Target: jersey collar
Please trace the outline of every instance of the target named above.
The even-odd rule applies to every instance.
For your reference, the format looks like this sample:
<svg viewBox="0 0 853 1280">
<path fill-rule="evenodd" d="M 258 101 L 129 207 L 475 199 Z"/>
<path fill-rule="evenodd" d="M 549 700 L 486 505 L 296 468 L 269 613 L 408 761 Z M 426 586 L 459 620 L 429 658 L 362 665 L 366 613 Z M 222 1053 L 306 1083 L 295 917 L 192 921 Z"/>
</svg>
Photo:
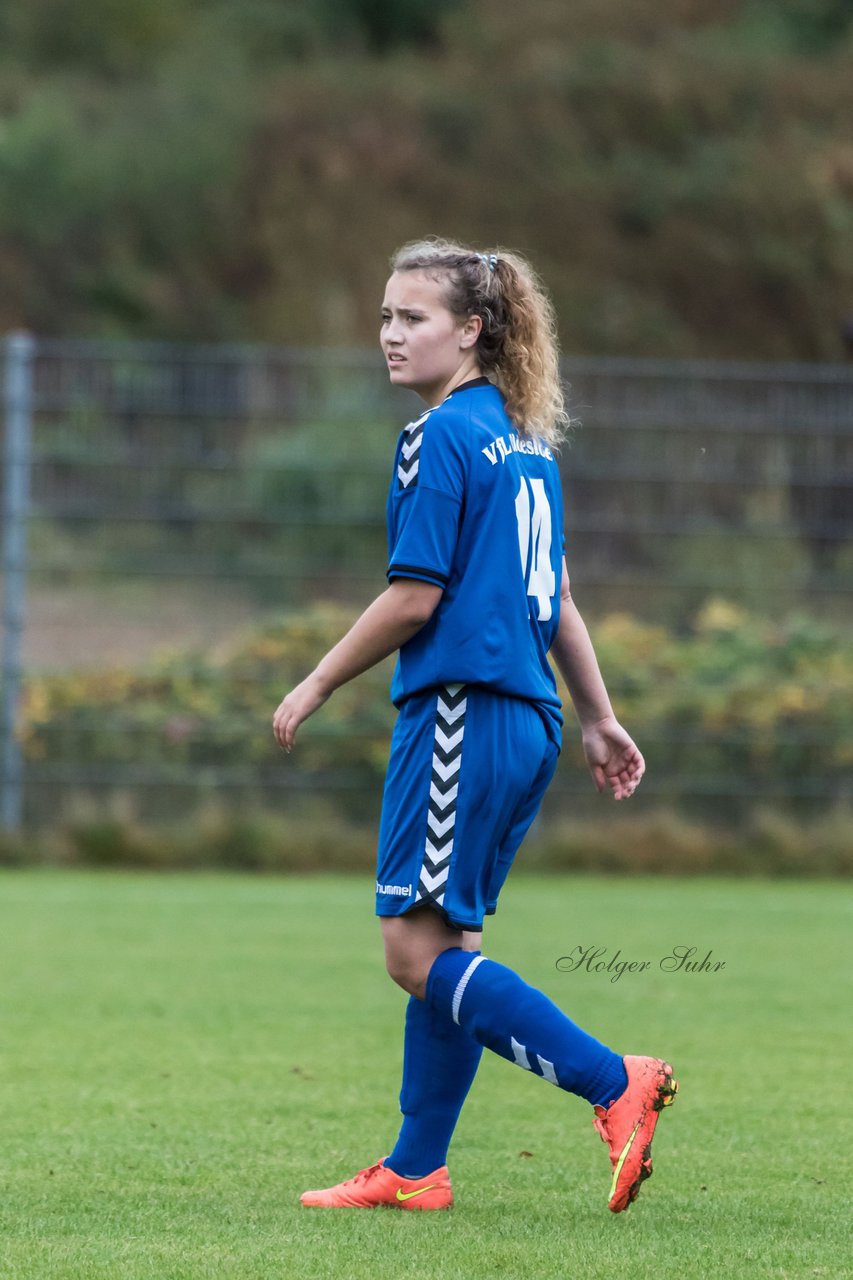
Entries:
<svg viewBox="0 0 853 1280">
<path fill-rule="evenodd" d="M 461 392 L 469 390 L 477 387 L 494 385 L 486 376 L 481 376 L 465 382 L 456 387 L 445 398 L 445 402 L 453 396 Z"/>
</svg>

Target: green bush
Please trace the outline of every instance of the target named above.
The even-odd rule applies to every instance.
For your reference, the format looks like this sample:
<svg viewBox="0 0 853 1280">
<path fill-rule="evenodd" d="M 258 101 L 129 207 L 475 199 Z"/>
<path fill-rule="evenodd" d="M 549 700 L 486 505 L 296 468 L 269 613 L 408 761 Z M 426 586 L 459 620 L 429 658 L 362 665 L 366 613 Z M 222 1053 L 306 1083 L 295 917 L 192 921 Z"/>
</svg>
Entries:
<svg viewBox="0 0 853 1280">
<path fill-rule="evenodd" d="M 0 866 L 51 865 L 159 871 L 213 869 L 272 874 L 296 874 L 350 871 L 369 876 L 375 866 L 376 828 L 344 822 L 332 813 L 301 820 L 263 808 L 233 812 L 217 801 L 205 803 L 176 821 L 144 823 L 124 801 L 80 807 L 74 817 L 32 834 L 0 836 Z M 593 822 L 565 819 L 535 826 L 517 856 L 518 869 L 544 873 L 562 871 L 676 875 L 727 874 L 778 876 L 853 876 L 853 848 L 849 837 L 853 812 L 841 806 L 806 824 L 762 808 L 736 829 L 692 821 L 659 807 L 638 816 L 610 814 Z"/>
<path fill-rule="evenodd" d="M 236 810 L 286 804 L 289 814 L 312 817 L 310 796 L 321 797 L 329 821 L 371 823 L 378 809 L 395 711 L 387 698 L 392 659 L 344 687 L 301 729 L 297 752 L 284 760 L 272 737 L 272 715 L 284 695 L 342 635 L 355 615 L 343 606 L 328 604 L 268 622 L 219 655 L 191 652 L 167 656 L 137 672 L 117 670 L 34 677 L 26 685 L 23 747 L 34 780 L 42 769 L 61 766 L 74 772 L 123 769 L 112 790 L 124 791 L 151 778 L 191 807 L 228 782 Z M 816 816 L 849 799 L 853 733 L 853 652 L 843 629 L 796 614 L 779 623 L 757 618 L 722 600 L 710 600 L 681 633 L 613 613 L 591 627 L 599 659 L 617 711 L 644 751 L 648 768 L 648 803 L 666 804 L 681 815 L 744 823 L 764 803 L 787 815 Z M 573 787 L 584 769 L 570 710 L 565 747 L 577 769 L 562 770 L 548 800 L 552 817 L 579 810 Z M 143 821 L 164 808 L 161 794 L 146 783 L 150 800 L 138 810 Z M 241 839 L 248 865 L 255 857 L 248 828 Z M 87 858 L 97 858 L 100 836 L 90 831 Z"/>
</svg>

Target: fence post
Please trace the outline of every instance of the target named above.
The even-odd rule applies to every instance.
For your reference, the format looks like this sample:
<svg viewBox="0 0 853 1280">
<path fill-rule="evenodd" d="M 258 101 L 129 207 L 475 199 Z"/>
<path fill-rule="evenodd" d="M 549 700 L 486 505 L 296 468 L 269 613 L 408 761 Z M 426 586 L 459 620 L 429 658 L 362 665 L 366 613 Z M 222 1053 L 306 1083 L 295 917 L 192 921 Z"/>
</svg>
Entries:
<svg viewBox="0 0 853 1280">
<path fill-rule="evenodd" d="M 19 830 L 22 818 L 23 759 L 18 736 L 18 714 L 22 676 L 21 642 L 24 624 L 26 575 L 26 523 L 29 506 L 33 394 L 32 369 L 35 341 L 29 333 L 17 332 L 8 336 L 3 343 L 4 412 L 5 416 L 3 532 L 3 577 L 2 718 L 0 729 L 2 744 L 2 772 L 0 776 L 0 825 L 4 831 Z"/>
</svg>

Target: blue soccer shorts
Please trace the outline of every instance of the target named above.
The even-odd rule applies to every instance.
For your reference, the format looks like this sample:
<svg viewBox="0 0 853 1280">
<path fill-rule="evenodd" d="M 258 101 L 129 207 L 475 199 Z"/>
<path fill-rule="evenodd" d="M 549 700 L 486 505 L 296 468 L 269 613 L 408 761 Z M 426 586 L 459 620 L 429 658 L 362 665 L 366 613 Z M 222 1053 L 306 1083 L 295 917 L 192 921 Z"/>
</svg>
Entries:
<svg viewBox="0 0 853 1280">
<path fill-rule="evenodd" d="M 454 684 L 414 696 L 402 704 L 393 734 L 379 833 L 375 914 L 393 917 L 425 904 L 439 911 L 447 923 L 458 929 L 482 930 L 484 915 L 495 913 L 498 897 L 516 852 L 535 817 L 555 770 L 560 750 L 534 704 L 479 687 Z"/>
</svg>

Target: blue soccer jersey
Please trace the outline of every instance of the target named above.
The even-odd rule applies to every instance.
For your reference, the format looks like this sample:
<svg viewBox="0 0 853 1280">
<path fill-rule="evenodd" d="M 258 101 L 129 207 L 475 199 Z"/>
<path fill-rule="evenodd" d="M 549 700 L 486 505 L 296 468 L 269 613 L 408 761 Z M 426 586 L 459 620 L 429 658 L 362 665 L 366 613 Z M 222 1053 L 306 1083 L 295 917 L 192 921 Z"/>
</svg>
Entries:
<svg viewBox="0 0 853 1280">
<path fill-rule="evenodd" d="M 452 683 L 471 684 L 530 701 L 539 708 L 558 743 L 562 724 L 561 706 L 547 654 L 558 628 L 563 547 L 562 494 L 557 462 L 543 443 L 521 436 L 506 413 L 501 392 L 484 377 L 456 388 L 441 405 L 429 410 L 405 428 L 398 443 L 387 507 L 389 555 L 388 579 L 415 578 L 441 586 L 445 593 L 428 623 L 401 648 L 391 687 L 392 701 L 398 706 L 417 693 Z"/>
</svg>

